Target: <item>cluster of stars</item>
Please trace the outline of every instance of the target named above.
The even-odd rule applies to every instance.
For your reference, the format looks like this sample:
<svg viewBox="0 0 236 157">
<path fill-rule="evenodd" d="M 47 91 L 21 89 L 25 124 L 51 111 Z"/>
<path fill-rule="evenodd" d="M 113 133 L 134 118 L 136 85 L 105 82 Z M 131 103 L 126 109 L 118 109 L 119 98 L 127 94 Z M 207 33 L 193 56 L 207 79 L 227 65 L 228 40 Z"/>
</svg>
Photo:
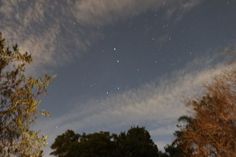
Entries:
<svg viewBox="0 0 236 157">
<path fill-rule="evenodd" d="M 119 86 L 117 87 L 112 88 L 114 89 L 109 89 L 105 90 L 105 95 L 109 96 L 115 93 L 120 91 L 121 88 Z M 119 55 L 117 47 L 113 47 L 112 50 L 115 55 L 115 63 L 118 64 L 120 63 L 120 58 L 119 60 L 118 55 Z M 142 70 L 138 67 L 134 70 L 138 73 L 142 72 L 140 71 Z M 95 82 L 94 84 L 90 84 L 89 87 L 92 88 L 97 85 L 95 84 Z M 158 64 L 159 63 L 158 60 L 154 60 L 154 62 L 153 60 L 154 64 Z M 151 40 L 154 41 L 157 39 L 154 37 L 152 37 Z"/>
<path fill-rule="evenodd" d="M 113 91 L 113 92 L 117 92 L 120 91 L 120 87 L 116 87 Z M 106 95 L 110 95 L 111 94 L 111 90 L 107 90 L 105 93 Z"/>
<path fill-rule="evenodd" d="M 114 52 L 117 52 L 117 48 L 115 46 L 113 49 Z M 120 60 L 118 59 L 116 59 L 116 63 L 119 64 L 120 62 Z"/>
</svg>

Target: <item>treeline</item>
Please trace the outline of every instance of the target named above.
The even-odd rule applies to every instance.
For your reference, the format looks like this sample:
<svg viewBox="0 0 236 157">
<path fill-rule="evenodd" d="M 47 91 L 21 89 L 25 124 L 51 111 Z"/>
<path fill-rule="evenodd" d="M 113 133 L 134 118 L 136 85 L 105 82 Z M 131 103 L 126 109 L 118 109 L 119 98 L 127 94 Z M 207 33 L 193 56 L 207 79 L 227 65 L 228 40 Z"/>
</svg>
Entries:
<svg viewBox="0 0 236 157">
<path fill-rule="evenodd" d="M 73 130 L 68 130 L 64 133 L 56 138 L 54 142 L 51 147 L 54 151 L 50 154 L 55 156 L 64 157 L 159 157 L 160 153 L 157 147 L 151 138 L 149 132 L 142 127 L 132 127 L 127 132 L 123 132 L 119 134 L 112 134 L 108 132 L 100 132 L 89 134 L 76 134 Z"/>
<path fill-rule="evenodd" d="M 151 139 L 148 131 L 141 127 L 134 127 L 125 132 L 118 134 L 112 134 L 108 132 L 101 132 L 90 134 L 83 134 L 81 135 L 69 130 L 63 134 L 58 136 L 52 146 L 53 152 L 50 154 L 60 157 L 155 157 L 236 157 L 236 72 L 235 65 L 231 66 L 227 66 L 232 68 L 227 70 L 224 73 L 216 77 L 210 84 L 206 86 L 206 92 L 201 98 L 190 100 L 187 105 L 194 112 L 189 116 L 184 116 L 179 118 L 178 130 L 174 133 L 175 137 L 173 142 L 165 147 L 165 152 L 160 152 L 157 147 Z M 48 115 L 48 112 L 41 112 L 38 108 L 42 94 L 44 94 L 51 80 L 51 76 L 45 75 L 44 77 L 38 78 L 26 74 L 25 69 L 32 63 L 32 58 L 30 54 L 20 52 L 17 45 L 10 48 L 6 45 L 5 41 L 0 32 L 0 157 L 43 157 L 43 149 L 46 144 L 46 137 L 40 135 L 40 132 L 31 129 L 31 125 L 39 115 Z"/>
<path fill-rule="evenodd" d="M 165 152 L 160 152 L 157 147 L 151 139 L 148 131 L 143 128 L 135 127 L 127 131 L 127 133 L 113 134 L 112 135 L 108 132 L 103 132 L 85 135 L 87 134 L 80 135 L 76 134 L 72 131 L 68 131 L 57 137 L 51 148 L 55 150 L 51 154 L 61 157 L 109 157 L 186 157 L 236 157 L 236 72 L 233 68 L 231 71 L 227 71 L 223 74 L 215 78 L 212 84 L 206 86 L 206 91 L 205 95 L 198 99 L 190 100 L 186 107 L 191 108 L 193 112 L 192 116 L 183 116 L 179 118 L 178 130 L 174 133 L 175 139 L 170 145 L 165 146 Z"/>
<path fill-rule="evenodd" d="M 140 127 L 132 127 L 126 132 L 122 132 L 119 134 L 112 134 L 108 132 L 99 132 L 88 134 L 82 133 L 84 134 L 78 134 L 71 130 L 68 130 L 64 133 L 58 136 L 57 137 L 51 147 L 54 151 L 50 154 L 60 157 L 182 157 L 183 153 L 180 148 L 176 147 L 173 145 L 169 145 L 165 147 L 165 152 L 159 151 L 157 146 L 152 139 L 148 131 L 144 127 Z"/>
</svg>

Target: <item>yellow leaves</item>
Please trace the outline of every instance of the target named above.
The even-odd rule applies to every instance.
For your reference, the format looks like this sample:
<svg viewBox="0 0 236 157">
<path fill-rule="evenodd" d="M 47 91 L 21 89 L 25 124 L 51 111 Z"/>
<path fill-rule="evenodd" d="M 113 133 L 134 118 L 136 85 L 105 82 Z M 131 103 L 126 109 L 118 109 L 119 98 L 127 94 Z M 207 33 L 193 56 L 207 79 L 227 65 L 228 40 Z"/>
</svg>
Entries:
<svg viewBox="0 0 236 157">
<path fill-rule="evenodd" d="M 34 131 L 30 130 L 30 126 L 39 113 L 44 116 L 49 116 L 49 113 L 45 111 L 41 112 L 38 111 L 39 102 L 40 95 L 46 92 L 47 87 L 51 81 L 51 77 L 49 75 L 39 78 L 32 77 L 25 74 L 25 68 L 27 64 L 31 63 L 32 59 L 31 55 L 28 53 L 21 53 L 19 50 L 17 45 L 13 46 L 12 49 L 5 47 L 5 41 L 2 37 L 0 32 L 0 100 L 1 104 L 0 115 L 0 137 L 7 137 L 3 140 L 0 140 L 0 147 L 4 143 L 9 143 L 8 148 L 8 156 L 14 156 L 18 154 L 17 156 L 32 157 L 37 157 L 42 156 L 42 148 L 46 143 L 46 137 L 42 136 L 39 136 L 39 132 Z M 7 131 L 2 132 L 2 128 Z"/>
<path fill-rule="evenodd" d="M 41 114 L 41 115 L 45 117 L 49 117 L 50 115 L 50 113 L 46 111 L 42 111 Z"/>
<path fill-rule="evenodd" d="M 200 99 L 199 100 L 191 101 L 189 105 L 193 108 L 194 114 L 193 121 L 190 121 L 185 128 L 181 130 L 181 134 L 179 134 L 178 141 L 183 149 L 186 153 L 191 153 L 187 156 L 193 156 L 193 151 L 196 156 L 212 156 L 212 152 L 214 152 L 220 157 L 230 157 L 235 156 L 236 151 L 235 146 L 236 136 L 235 132 L 236 128 L 235 124 L 236 110 L 236 94 L 233 87 L 236 87 L 235 75 L 227 74 L 227 77 L 221 76 L 215 80 L 215 82 L 207 87 L 207 94 Z M 205 152 L 202 150 L 208 150 Z"/>
<path fill-rule="evenodd" d="M 42 136 L 39 135 L 39 132 L 31 131 L 26 131 L 22 133 L 20 139 L 22 139 L 18 142 L 14 144 L 17 145 L 19 155 L 20 154 L 24 157 L 40 157 L 42 154 L 42 150 L 41 152 L 42 147 L 46 145 L 46 137 Z"/>
<path fill-rule="evenodd" d="M 33 99 L 29 100 L 29 102 L 27 103 L 26 110 L 26 114 L 29 115 L 33 114 L 37 111 L 38 105 L 38 101 L 34 99 Z"/>
<path fill-rule="evenodd" d="M 21 126 L 23 126 L 22 119 L 21 117 L 17 117 L 16 122 L 19 128 L 22 129 L 24 128 Z"/>
</svg>

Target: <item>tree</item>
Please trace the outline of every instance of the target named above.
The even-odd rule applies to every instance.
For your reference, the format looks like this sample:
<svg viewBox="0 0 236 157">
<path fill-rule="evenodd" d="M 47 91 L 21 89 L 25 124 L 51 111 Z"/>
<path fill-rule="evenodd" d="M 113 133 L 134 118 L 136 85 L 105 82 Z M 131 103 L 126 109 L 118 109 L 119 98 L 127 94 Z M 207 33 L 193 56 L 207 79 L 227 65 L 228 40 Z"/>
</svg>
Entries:
<svg viewBox="0 0 236 157">
<path fill-rule="evenodd" d="M 173 144 L 165 146 L 165 153 L 160 153 L 160 157 L 183 157 L 183 153 L 180 147 L 175 145 L 176 144 Z"/>
<path fill-rule="evenodd" d="M 26 53 L 21 53 L 16 45 L 11 48 L 7 47 L 4 39 L 0 33 L 0 140 L 0 154 L 5 157 L 11 156 L 28 157 L 37 157 L 42 156 L 42 148 L 45 142 L 45 137 L 39 135 L 39 132 L 31 130 L 30 126 L 40 112 L 39 112 L 38 108 L 40 95 L 45 92 L 48 85 L 50 81 L 50 77 L 47 75 L 41 78 L 35 78 L 31 76 L 25 74 L 25 67 L 32 62 L 32 58 L 30 54 Z"/>
<path fill-rule="evenodd" d="M 81 135 L 77 134 L 73 131 L 71 130 L 67 130 L 66 132 L 61 135 L 57 136 L 54 143 L 52 144 L 51 148 L 55 150 L 50 154 L 60 157 L 74 157 L 78 156 L 79 153 L 77 148 L 79 143 L 78 142 L 81 137 Z"/>
<path fill-rule="evenodd" d="M 97 133 L 96 133 L 85 135 L 82 136 L 79 143 L 80 156 L 83 157 L 111 157 L 109 156 L 115 157 L 116 155 L 115 151 L 116 149 L 116 142 L 112 139 L 114 139 L 112 134 L 111 136 L 109 132 L 99 132 Z"/>
<path fill-rule="evenodd" d="M 157 147 L 154 142 L 153 142 L 149 133 L 144 127 L 134 127 L 130 129 L 129 129 L 127 133 L 121 133 L 118 137 L 117 141 L 120 152 L 122 153 L 121 156 L 128 157 L 157 157 L 159 156 L 159 152 Z"/>
<path fill-rule="evenodd" d="M 108 132 L 101 132 L 89 134 L 85 134 L 85 133 L 81 135 L 80 134 L 76 134 L 71 130 L 67 130 L 66 132 L 56 138 L 54 143 L 52 144 L 51 148 L 55 150 L 50 154 L 60 157 L 108 157 L 112 156 L 114 157 L 116 148 L 115 146 L 115 142 L 113 136 Z"/>
<path fill-rule="evenodd" d="M 180 147 L 184 151 L 184 156 L 193 157 L 234 157 L 236 153 L 236 88 L 236 73 L 234 70 L 215 79 L 214 83 L 208 86 L 206 95 L 201 98 L 196 100 L 190 101 L 188 105 L 192 108 L 194 113 L 192 117 L 188 118 L 186 125 L 182 127 L 178 134 L 177 138 L 174 143 Z"/>
<path fill-rule="evenodd" d="M 177 131 L 179 130 L 175 131 L 174 136 L 176 137 L 176 141 L 175 139 L 173 143 L 172 141 L 172 144 L 170 144 L 166 145 L 164 149 L 165 149 L 165 152 L 160 155 L 162 157 L 184 157 L 184 153 L 180 146 L 178 142 L 176 142 L 181 136 L 182 135 L 182 131 Z M 177 127 L 182 128 L 184 128 L 186 125 L 187 124 L 191 123 L 192 118 L 188 116 L 182 116 L 178 119 L 179 125 L 178 123 Z"/>
<path fill-rule="evenodd" d="M 50 154 L 60 157 L 72 157 L 70 156 L 79 157 L 145 157 L 159 157 L 159 153 L 157 147 L 151 139 L 148 131 L 143 128 L 136 127 L 129 129 L 127 133 L 123 132 L 118 135 L 114 134 L 110 134 L 109 132 L 99 132 L 90 134 L 86 134 L 80 135 L 81 134 L 76 134 L 72 131 L 67 131 L 63 134 L 58 136 L 55 140 L 51 147 L 54 151 Z"/>
</svg>

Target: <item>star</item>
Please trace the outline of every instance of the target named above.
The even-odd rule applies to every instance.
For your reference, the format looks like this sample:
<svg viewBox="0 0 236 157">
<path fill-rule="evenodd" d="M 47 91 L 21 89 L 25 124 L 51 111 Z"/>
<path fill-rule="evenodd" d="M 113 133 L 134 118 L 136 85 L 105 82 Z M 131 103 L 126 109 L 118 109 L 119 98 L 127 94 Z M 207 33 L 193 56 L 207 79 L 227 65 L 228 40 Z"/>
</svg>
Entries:
<svg viewBox="0 0 236 157">
<path fill-rule="evenodd" d="M 116 64 L 117 62 L 119 65 L 120 61 L 121 60 L 116 60 Z"/>
<path fill-rule="evenodd" d="M 116 51 L 118 49 L 114 47 L 113 50 Z"/>
</svg>

